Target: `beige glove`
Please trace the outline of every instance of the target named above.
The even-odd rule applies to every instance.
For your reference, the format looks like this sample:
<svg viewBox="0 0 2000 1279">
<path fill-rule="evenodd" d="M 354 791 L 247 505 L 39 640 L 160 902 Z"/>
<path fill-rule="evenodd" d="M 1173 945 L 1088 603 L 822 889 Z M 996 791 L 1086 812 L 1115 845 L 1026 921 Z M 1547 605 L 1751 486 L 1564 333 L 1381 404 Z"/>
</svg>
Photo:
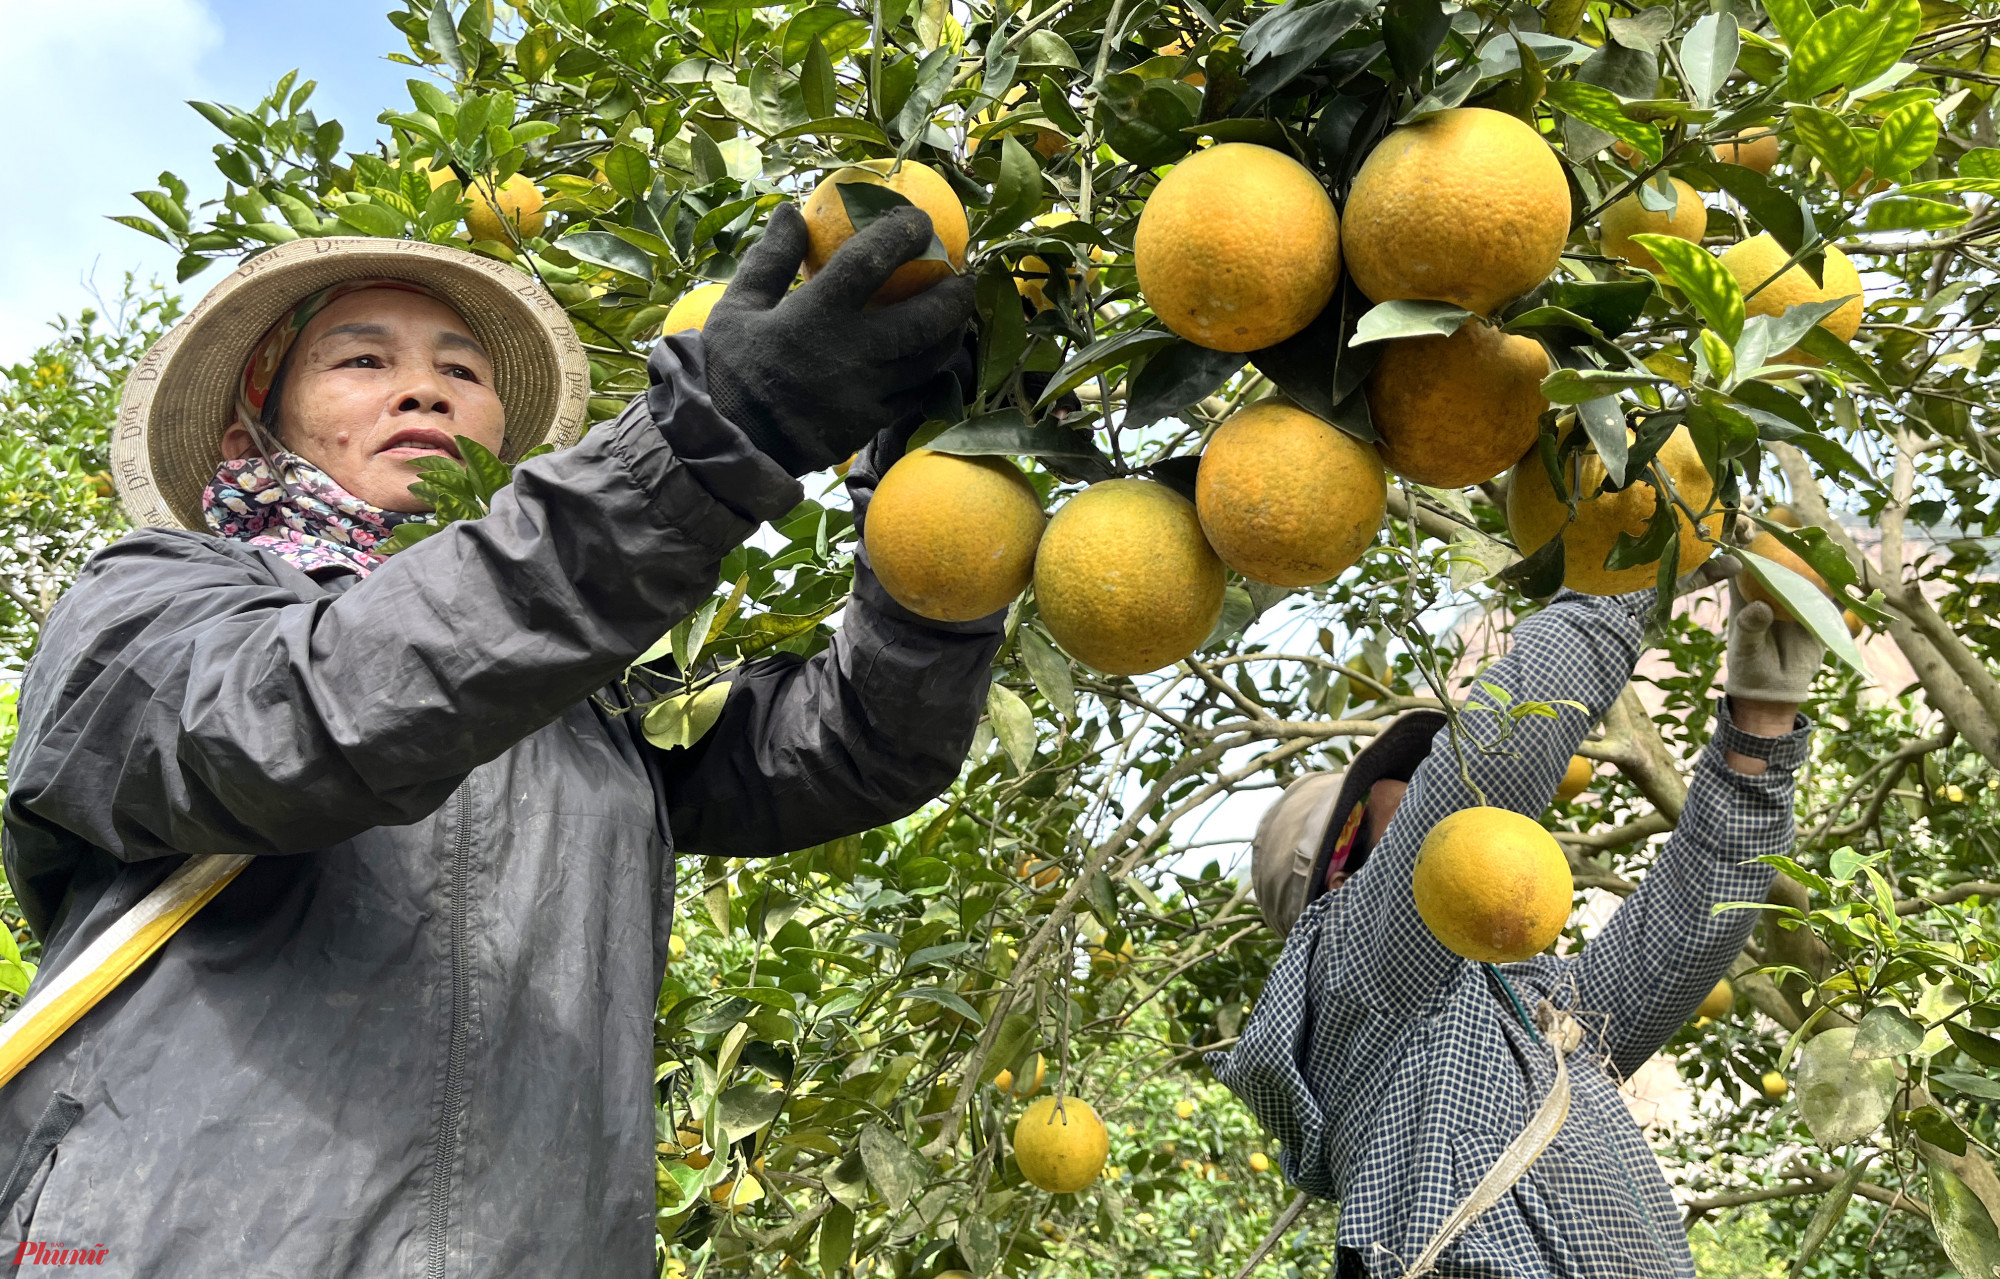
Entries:
<svg viewBox="0 0 2000 1279">
<path fill-rule="evenodd" d="M 1813 679 L 1825 655 L 1825 646 L 1804 626 L 1794 621 L 1777 621 L 1769 605 L 1762 602 L 1747 603 L 1735 595 L 1727 630 L 1727 676 L 1724 689 L 1731 697 L 1764 702 L 1799 704 L 1807 699 Z"/>
</svg>

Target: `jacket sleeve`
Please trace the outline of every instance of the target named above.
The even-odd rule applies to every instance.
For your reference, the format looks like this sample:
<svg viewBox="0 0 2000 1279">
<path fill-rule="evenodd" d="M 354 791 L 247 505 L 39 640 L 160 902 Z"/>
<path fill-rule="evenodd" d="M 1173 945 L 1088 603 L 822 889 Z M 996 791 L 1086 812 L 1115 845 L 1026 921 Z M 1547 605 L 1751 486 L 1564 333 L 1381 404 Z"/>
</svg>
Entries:
<svg viewBox="0 0 2000 1279">
<path fill-rule="evenodd" d="M 1810 724 L 1801 716 L 1790 734 L 1775 738 L 1754 737 L 1732 724 L 1726 698 L 1719 699 L 1715 734 L 1697 760 L 1686 801 L 1674 833 L 1636 891 L 1618 907 L 1600 934 L 1586 945 L 1577 962 L 1576 1008 L 1587 1014 L 1578 1020 L 1601 1037 L 1599 1047 L 1622 1075 L 1628 1077 L 1687 1021 L 1739 953 L 1759 914 L 1750 908 L 1717 913 L 1715 908 L 1729 902 L 1763 902 L 1776 871 L 1756 858 L 1788 851 L 1794 839 L 1794 774 L 1809 750 Z M 1724 758 L 1731 751 L 1768 761 L 1767 772 L 1752 776 L 1733 771 Z"/>
<path fill-rule="evenodd" d="M 1416 855 L 1429 830 L 1445 816 L 1482 803 L 1537 817 L 1545 810 L 1578 744 L 1627 684 L 1641 650 L 1643 625 L 1656 594 L 1648 590 L 1617 597 L 1596 597 L 1567 592 L 1514 629 L 1512 651 L 1476 678 L 1460 720 L 1463 768 L 1445 728 L 1416 772 L 1382 840 L 1353 879 L 1332 895 L 1337 901 L 1329 917 L 1335 980 L 1347 996 L 1383 1014 L 1415 1015 L 1449 988 L 1465 961 L 1438 942 L 1417 914 L 1411 884 Z M 1503 707 L 1534 701 L 1553 704 L 1554 716 L 1527 715 L 1510 721 Z"/>
<path fill-rule="evenodd" d="M 933 623 L 893 601 L 872 571 L 865 546 L 857 540 L 854 589 L 830 646 L 804 662 L 788 654 L 752 662 L 734 674 L 720 720 L 691 751 L 669 751 L 668 800 L 676 845 L 689 852 L 733 856 L 774 856 L 905 817 L 946 788 L 959 772 L 985 704 L 992 661 L 1004 637 L 1005 610 L 968 623 Z M 885 458 L 887 434 L 861 453 L 848 476 L 859 530 L 883 464 L 901 451 L 899 442 Z"/>
<path fill-rule="evenodd" d="M 484 519 L 453 524 L 334 595 L 269 555 L 195 534 L 140 531 L 98 555 L 52 617 L 27 679 L 7 810 L 11 862 L 46 871 L 48 858 L 79 839 L 125 862 L 195 851 L 276 854 L 321 847 L 375 826 L 411 823 L 441 805 L 463 777 L 617 676 L 632 659 L 713 591 L 720 559 L 761 521 L 795 506 L 800 488 L 712 409 L 702 388 L 699 344 L 664 342 L 653 358 L 654 390 L 570 449 L 523 463 Z"/>
</svg>

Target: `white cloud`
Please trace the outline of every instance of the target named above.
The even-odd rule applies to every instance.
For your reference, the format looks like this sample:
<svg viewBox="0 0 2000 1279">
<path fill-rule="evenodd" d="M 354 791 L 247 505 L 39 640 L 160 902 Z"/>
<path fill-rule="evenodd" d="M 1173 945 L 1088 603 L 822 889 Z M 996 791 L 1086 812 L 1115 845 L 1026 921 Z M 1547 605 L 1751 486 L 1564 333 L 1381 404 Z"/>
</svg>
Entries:
<svg viewBox="0 0 2000 1279">
<path fill-rule="evenodd" d="M 209 97 L 199 63 L 222 42 L 222 29 L 204 0 L 0 0 L 0 120 L 0 171 L 9 175 L 10 198 L 0 202 L 0 243 L 6 246 L 5 268 L 0 268 L 0 365 L 20 359 L 46 338 L 46 321 L 89 305 L 88 276 L 110 292 L 128 268 L 171 282 L 175 254 L 167 246 L 105 219 L 111 213 L 143 213 L 128 192 L 150 185 L 163 168 L 198 181 L 210 167 L 211 129 L 183 104 L 187 99 Z"/>
</svg>

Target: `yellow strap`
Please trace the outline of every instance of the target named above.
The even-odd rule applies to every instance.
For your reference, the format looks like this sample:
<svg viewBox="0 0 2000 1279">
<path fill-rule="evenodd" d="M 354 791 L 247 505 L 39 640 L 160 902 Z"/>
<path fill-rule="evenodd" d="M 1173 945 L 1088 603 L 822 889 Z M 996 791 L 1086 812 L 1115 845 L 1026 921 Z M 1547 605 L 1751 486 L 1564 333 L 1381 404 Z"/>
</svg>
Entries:
<svg viewBox="0 0 2000 1279">
<path fill-rule="evenodd" d="M 250 855 L 196 855 L 187 861 L 71 961 L 0 1028 L 0 1087 L 5 1085 L 147 959 L 252 861 Z"/>
</svg>

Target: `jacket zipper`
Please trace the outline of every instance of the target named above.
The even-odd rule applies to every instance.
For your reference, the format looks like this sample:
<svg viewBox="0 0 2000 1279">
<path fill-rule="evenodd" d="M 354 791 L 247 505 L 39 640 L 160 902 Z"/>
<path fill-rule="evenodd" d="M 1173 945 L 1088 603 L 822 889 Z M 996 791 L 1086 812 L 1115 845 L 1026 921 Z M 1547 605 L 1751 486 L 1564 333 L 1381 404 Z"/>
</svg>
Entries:
<svg viewBox="0 0 2000 1279">
<path fill-rule="evenodd" d="M 459 1147 L 458 1130 L 464 1107 L 464 1076 L 468 1057 L 470 976 L 466 960 L 471 841 L 471 803 L 467 784 L 458 790 L 457 820 L 450 871 L 451 895 L 448 918 L 451 990 L 448 1059 L 441 1119 L 433 1153 L 433 1166 L 429 1189 L 427 1279 L 445 1279 L 452 1170 Z"/>
</svg>

